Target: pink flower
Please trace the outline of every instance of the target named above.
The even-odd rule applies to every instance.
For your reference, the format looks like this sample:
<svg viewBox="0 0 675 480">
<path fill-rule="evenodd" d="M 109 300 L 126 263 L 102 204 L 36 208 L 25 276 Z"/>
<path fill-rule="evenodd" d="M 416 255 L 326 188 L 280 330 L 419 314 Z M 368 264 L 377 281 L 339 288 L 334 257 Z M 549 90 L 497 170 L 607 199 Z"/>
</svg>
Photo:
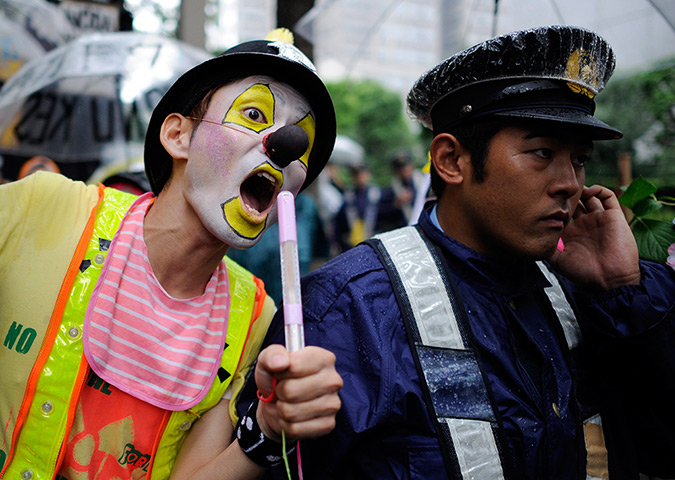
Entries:
<svg viewBox="0 0 675 480">
<path fill-rule="evenodd" d="M 670 266 L 675 270 L 675 243 L 669 246 L 667 251 L 669 256 L 668 257 L 666 261 L 666 263 Z"/>
</svg>

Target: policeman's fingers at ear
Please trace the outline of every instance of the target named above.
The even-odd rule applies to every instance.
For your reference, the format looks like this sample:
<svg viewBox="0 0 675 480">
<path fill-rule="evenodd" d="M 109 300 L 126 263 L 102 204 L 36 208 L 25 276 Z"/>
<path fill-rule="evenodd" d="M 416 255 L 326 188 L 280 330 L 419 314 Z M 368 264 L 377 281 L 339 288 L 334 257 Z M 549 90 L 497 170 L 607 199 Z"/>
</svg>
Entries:
<svg viewBox="0 0 675 480">
<path fill-rule="evenodd" d="M 584 214 L 596 212 L 601 212 L 609 210 L 614 210 L 621 211 L 621 207 L 615 194 L 608 188 L 598 185 L 594 185 L 589 187 L 584 187 L 578 206 L 574 213 L 574 217 L 575 219 Z"/>
</svg>

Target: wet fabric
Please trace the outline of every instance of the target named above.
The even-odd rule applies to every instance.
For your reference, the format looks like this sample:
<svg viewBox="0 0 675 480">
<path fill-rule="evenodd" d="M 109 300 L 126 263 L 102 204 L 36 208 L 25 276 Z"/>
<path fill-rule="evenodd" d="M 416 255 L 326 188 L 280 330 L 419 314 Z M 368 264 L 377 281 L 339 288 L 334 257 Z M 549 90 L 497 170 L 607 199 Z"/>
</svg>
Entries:
<svg viewBox="0 0 675 480">
<path fill-rule="evenodd" d="M 586 450 L 580 424 L 594 406 L 602 411 L 612 479 L 636 479 L 640 462 L 644 471 L 675 471 L 669 454 L 675 446 L 675 418 L 668 404 L 675 401 L 675 390 L 662 378 L 674 378 L 675 358 L 664 346 L 674 341 L 675 276 L 663 266 L 642 262 L 643 284 L 602 293 L 576 292 L 570 282 L 558 277 L 573 306 L 578 303 L 578 316 L 586 342 L 570 355 L 563 332 L 543 291 L 550 284 L 534 262 L 491 261 L 451 239 L 433 226 L 426 211 L 419 222 L 424 232 L 442 249 L 470 320 L 472 335 L 509 448 L 510 468 L 521 479 L 586 479 Z M 306 344 L 324 346 L 336 354 L 338 372 L 343 376 L 342 403 L 335 430 L 319 440 L 302 442 L 304 476 L 313 478 L 358 479 L 408 478 L 447 479 L 435 433 L 424 399 L 401 316 L 388 278 L 373 249 L 365 245 L 354 248 L 303 279 L 303 292 Z M 282 318 L 277 315 L 265 343 L 283 343 Z M 254 397 L 254 382 L 249 382 L 242 404 Z M 273 471 L 267 478 L 284 478 L 283 470 Z M 631 320 L 630 330 L 622 323 Z"/>
</svg>

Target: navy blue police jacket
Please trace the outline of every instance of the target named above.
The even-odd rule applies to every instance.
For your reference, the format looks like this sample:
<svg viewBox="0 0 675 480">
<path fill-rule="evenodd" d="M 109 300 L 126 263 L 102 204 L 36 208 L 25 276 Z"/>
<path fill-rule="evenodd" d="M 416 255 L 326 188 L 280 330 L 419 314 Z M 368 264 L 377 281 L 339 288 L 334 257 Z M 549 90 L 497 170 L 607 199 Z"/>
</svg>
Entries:
<svg viewBox="0 0 675 480">
<path fill-rule="evenodd" d="M 515 479 L 586 479 L 586 451 L 581 423 L 583 404 L 593 404 L 600 410 L 609 458 L 609 471 L 611 479 L 638 479 L 638 472 L 675 478 L 675 272 L 665 265 L 641 261 L 642 283 L 605 292 L 581 292 L 562 277 L 558 278 L 577 314 L 585 341 L 572 356 L 543 290 L 550 285 L 533 261 L 491 260 L 446 236 L 431 220 L 428 208 L 419 220 L 421 229 L 443 252 L 467 314 L 479 358 L 508 444 L 505 469 Z M 401 314 L 386 272 L 372 247 L 362 243 L 302 279 L 302 291 L 306 344 L 321 346 L 336 353 L 336 368 L 345 381 L 335 430 L 323 438 L 299 442 L 304 478 L 339 479 L 448 479 L 433 424 L 426 405 Z M 282 312 L 278 310 L 264 344 L 284 343 Z M 250 378 L 237 406 L 241 413 L 255 398 L 255 382 Z M 287 478 L 283 465 L 268 471 L 266 478 Z M 297 468 L 292 455 L 291 469 Z"/>
</svg>

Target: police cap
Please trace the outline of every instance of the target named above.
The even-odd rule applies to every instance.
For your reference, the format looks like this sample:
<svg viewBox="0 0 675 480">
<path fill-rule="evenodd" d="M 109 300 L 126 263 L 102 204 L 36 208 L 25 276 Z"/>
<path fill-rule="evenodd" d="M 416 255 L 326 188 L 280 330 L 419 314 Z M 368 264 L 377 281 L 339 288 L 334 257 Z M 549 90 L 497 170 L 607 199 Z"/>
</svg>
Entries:
<svg viewBox="0 0 675 480">
<path fill-rule="evenodd" d="M 454 127 L 469 120 L 488 116 L 511 117 L 556 122 L 581 129 L 593 139 L 621 139 L 621 132 L 594 117 L 595 105 L 594 98 L 605 86 L 615 68 L 615 56 L 609 44 L 594 32 L 574 26 L 546 26 L 506 34 L 486 41 L 454 55 L 433 68 L 420 77 L 408 94 L 407 103 L 409 114 L 436 134 L 448 131 Z"/>
</svg>

